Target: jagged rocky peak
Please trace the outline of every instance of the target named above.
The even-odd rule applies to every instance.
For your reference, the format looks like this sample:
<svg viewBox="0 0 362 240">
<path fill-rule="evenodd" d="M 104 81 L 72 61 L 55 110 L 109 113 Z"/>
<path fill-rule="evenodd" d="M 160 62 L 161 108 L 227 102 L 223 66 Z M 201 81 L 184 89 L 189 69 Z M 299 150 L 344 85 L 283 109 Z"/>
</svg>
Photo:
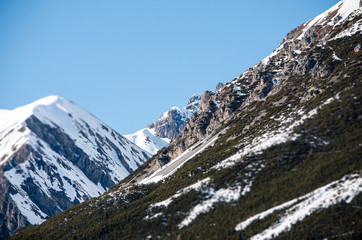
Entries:
<svg viewBox="0 0 362 240">
<path fill-rule="evenodd" d="M 222 82 L 218 82 L 218 84 L 216 86 L 215 92 L 217 92 L 221 90 L 221 89 L 224 85 Z"/>
<path fill-rule="evenodd" d="M 187 110 L 192 111 L 190 112 L 194 113 L 198 111 L 199 104 L 201 99 L 201 95 L 198 93 L 197 93 L 193 95 L 189 100 L 185 108 Z"/>
<path fill-rule="evenodd" d="M 16 230 L 28 224 L 38 224 L 50 217 L 76 204 L 101 194 L 132 172 L 148 159 L 151 155 L 126 139 L 114 130 L 88 112 L 72 102 L 59 96 L 49 96 L 22 107 L 12 110 L 1 111 L 0 126 L 0 199 L 1 204 L 0 211 L 2 218 L 0 222 L 0 238 L 7 236 Z"/>
<path fill-rule="evenodd" d="M 210 104 L 213 99 L 214 99 L 215 93 L 211 91 L 205 91 L 203 95 L 202 96 L 199 107 L 199 113 L 208 112 L 213 110 L 210 108 L 213 108 L 214 104 Z"/>
<path fill-rule="evenodd" d="M 140 130 L 133 134 L 125 135 L 125 137 L 140 147 L 152 154 L 156 153 L 161 149 L 169 144 L 173 138 L 175 138 L 183 129 L 186 125 L 190 118 L 193 114 L 197 113 L 201 99 L 201 95 L 199 93 L 195 93 L 189 100 L 186 106 L 181 109 L 177 107 L 173 107 L 163 113 L 159 119 L 145 128 Z"/>
<path fill-rule="evenodd" d="M 149 125 L 148 128 L 154 129 L 156 136 L 160 138 L 166 138 L 171 140 L 178 135 L 180 131 L 182 131 L 186 124 L 190 119 L 193 114 L 198 111 L 199 105 L 201 99 L 201 95 L 197 93 L 192 96 L 185 107 L 181 109 L 177 107 L 172 107 L 167 111 L 155 122 Z"/>
</svg>

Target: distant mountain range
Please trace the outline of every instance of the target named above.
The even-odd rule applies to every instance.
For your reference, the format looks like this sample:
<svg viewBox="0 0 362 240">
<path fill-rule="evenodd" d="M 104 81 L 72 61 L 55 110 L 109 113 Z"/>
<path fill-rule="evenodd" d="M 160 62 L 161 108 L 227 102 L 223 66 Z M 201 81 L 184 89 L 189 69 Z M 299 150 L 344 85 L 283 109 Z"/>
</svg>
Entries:
<svg viewBox="0 0 362 240">
<path fill-rule="evenodd" d="M 57 96 L 49 96 L 25 106 L 11 110 L 0 110 L 0 238 L 4 237 L 29 224 L 39 224 L 48 218 L 76 204 L 100 195 L 136 169 L 149 158 L 150 154 L 132 143 L 98 119 L 72 102 Z"/>
</svg>

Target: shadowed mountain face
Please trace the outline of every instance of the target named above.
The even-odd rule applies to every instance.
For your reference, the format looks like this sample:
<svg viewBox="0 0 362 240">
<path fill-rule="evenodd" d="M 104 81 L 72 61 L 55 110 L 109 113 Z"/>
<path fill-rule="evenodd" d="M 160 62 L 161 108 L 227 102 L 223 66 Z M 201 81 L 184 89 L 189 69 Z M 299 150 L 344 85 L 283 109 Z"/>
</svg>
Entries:
<svg viewBox="0 0 362 240">
<path fill-rule="evenodd" d="M 50 217 L 76 204 L 100 195 L 129 174 L 150 157 L 148 153 L 133 144 L 96 118 L 73 103 L 60 97 L 51 96 L 11 111 L 1 112 L 0 155 L 0 193 L 1 237 L 4 237 L 29 224 L 38 224 Z"/>
<path fill-rule="evenodd" d="M 359 239 L 361 235 L 361 200 L 362 178 L 361 174 L 362 106 L 362 81 L 361 77 L 362 65 L 362 10 L 360 0 L 344 0 L 325 12 L 290 32 L 274 52 L 235 79 L 213 92 L 207 91 L 201 97 L 197 113 L 192 116 L 184 128 L 169 145 L 161 150 L 132 173 L 101 196 L 75 206 L 59 214 L 40 225 L 27 228 L 11 238 L 16 239 L 49 238 L 160 239 L 317 239 L 345 238 Z"/>
</svg>

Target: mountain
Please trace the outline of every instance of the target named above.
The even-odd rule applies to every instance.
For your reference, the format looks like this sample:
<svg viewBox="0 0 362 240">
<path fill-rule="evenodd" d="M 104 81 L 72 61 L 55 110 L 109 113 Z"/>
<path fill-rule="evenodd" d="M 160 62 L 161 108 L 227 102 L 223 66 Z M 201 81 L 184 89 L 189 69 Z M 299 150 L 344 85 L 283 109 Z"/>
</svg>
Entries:
<svg viewBox="0 0 362 240">
<path fill-rule="evenodd" d="M 11 110 L 0 110 L 0 230 L 0 238 L 4 237 L 29 224 L 39 224 L 48 218 L 74 205 L 100 195 L 129 174 L 149 158 L 149 154 L 129 141 L 98 119 L 72 102 L 58 96 L 49 96 L 25 106 Z"/>
<path fill-rule="evenodd" d="M 190 118 L 193 114 L 198 112 L 199 103 L 201 98 L 201 95 L 197 93 L 192 96 L 185 107 L 181 109 L 177 107 L 173 107 L 168 110 L 156 121 L 145 128 L 140 130 L 135 133 L 123 136 L 140 147 L 145 150 L 152 154 L 156 153 L 161 149 L 169 144 L 171 140 L 179 134 L 183 130 Z"/>
<path fill-rule="evenodd" d="M 361 165 L 362 147 L 362 80 L 361 76 L 362 56 L 362 3 L 357 0 L 344 0 L 320 15 L 291 31 L 274 52 L 236 78 L 214 92 L 206 91 L 202 96 L 198 111 L 169 145 L 158 152 L 131 174 L 101 196 L 80 204 L 51 218 L 40 225 L 27 228 L 15 235 L 11 239 L 53 238 L 126 239 L 333 239 L 361 239 L 362 173 Z"/>
</svg>

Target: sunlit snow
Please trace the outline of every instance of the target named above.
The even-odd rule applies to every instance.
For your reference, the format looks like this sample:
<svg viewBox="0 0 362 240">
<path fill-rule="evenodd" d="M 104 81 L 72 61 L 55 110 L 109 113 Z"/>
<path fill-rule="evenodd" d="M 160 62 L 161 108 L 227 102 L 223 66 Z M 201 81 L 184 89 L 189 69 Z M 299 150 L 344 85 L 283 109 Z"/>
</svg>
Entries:
<svg viewBox="0 0 362 240">
<path fill-rule="evenodd" d="M 301 197 L 292 200 L 251 217 L 240 223 L 235 228 L 236 232 L 243 230 L 256 220 L 262 219 L 278 210 L 283 210 L 284 214 L 271 226 L 262 232 L 252 237 L 251 239 L 270 239 L 277 236 L 284 231 L 288 231 L 292 226 L 292 225 L 310 215 L 314 212 L 339 203 L 343 201 L 350 203 L 356 195 L 357 196 L 362 190 L 362 179 L 360 174 L 346 175 L 341 179 L 333 182 Z"/>
</svg>

